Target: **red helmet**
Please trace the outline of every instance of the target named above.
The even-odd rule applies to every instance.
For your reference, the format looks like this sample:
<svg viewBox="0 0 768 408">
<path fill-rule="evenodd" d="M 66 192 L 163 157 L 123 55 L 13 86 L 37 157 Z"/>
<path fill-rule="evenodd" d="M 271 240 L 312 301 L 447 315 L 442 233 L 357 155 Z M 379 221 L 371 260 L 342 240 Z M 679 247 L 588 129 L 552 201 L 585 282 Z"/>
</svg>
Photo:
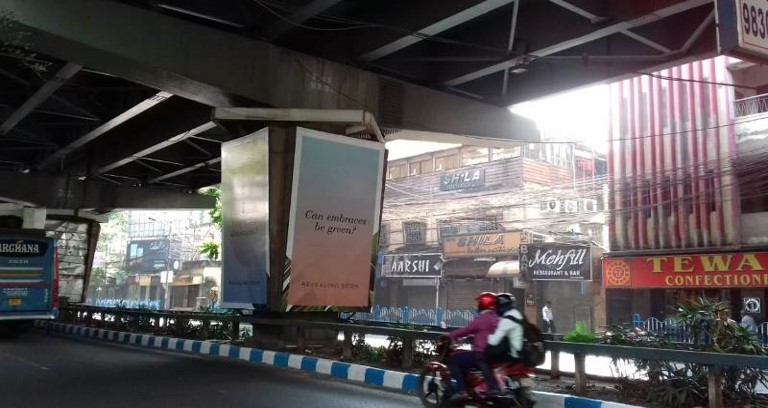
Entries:
<svg viewBox="0 0 768 408">
<path fill-rule="evenodd" d="M 496 299 L 497 298 L 496 294 L 489 292 L 484 292 L 477 297 L 478 306 L 478 310 L 482 312 L 482 311 L 487 310 L 491 310 L 495 309 Z"/>
</svg>

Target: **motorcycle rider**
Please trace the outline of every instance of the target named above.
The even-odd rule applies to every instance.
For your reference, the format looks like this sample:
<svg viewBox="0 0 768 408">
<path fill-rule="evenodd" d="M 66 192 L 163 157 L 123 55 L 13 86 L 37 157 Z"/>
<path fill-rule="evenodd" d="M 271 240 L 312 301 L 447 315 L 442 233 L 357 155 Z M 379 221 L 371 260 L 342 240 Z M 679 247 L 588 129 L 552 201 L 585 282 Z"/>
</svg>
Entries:
<svg viewBox="0 0 768 408">
<path fill-rule="evenodd" d="M 484 292 L 477 297 L 479 314 L 466 327 L 450 332 L 446 336 L 452 341 L 473 335 L 471 351 L 459 352 L 450 357 L 449 367 L 455 386 L 451 401 L 459 401 L 468 398 L 465 378 L 470 369 L 480 369 L 489 387 L 488 396 L 498 395 L 500 391 L 498 381 L 485 360 L 484 352 L 487 346 L 488 336 L 496 330 L 499 318 L 495 311 L 496 295 L 489 292 Z"/>
<path fill-rule="evenodd" d="M 509 341 L 509 355 L 502 358 L 504 361 L 490 361 L 489 364 L 510 363 L 518 362 L 520 357 L 519 353 L 523 346 L 524 334 L 524 327 L 517 321 L 521 321 L 525 318 L 516 308 L 516 299 L 512 294 L 506 293 L 501 293 L 496 296 L 495 308 L 498 315 L 502 316 L 496 329 L 488 338 L 488 344 L 494 346 L 501 344 L 502 341 Z"/>
</svg>

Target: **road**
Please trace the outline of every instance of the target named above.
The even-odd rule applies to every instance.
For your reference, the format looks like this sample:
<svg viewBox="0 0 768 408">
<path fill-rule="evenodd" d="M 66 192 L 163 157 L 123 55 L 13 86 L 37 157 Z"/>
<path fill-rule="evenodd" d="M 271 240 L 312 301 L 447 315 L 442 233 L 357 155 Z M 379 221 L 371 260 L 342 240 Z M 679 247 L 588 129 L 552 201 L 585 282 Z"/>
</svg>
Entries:
<svg viewBox="0 0 768 408">
<path fill-rule="evenodd" d="M 4 408 L 30 408 L 45 407 L 68 408 L 204 408 L 252 407 L 257 408 L 314 408 L 339 407 L 415 408 L 421 406 L 415 397 L 358 386 L 301 372 L 218 359 L 142 349 L 126 346 L 52 336 L 31 332 L 12 339 L 0 338 L 0 405 Z"/>
</svg>

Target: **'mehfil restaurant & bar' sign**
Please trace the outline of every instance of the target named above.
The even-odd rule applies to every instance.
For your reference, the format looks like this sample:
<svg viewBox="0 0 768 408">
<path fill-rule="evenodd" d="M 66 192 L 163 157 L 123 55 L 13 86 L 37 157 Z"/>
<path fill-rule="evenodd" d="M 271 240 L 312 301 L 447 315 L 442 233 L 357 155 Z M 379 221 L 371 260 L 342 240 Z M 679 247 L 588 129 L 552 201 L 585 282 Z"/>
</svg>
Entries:
<svg viewBox="0 0 768 408">
<path fill-rule="evenodd" d="M 520 246 L 520 267 L 522 272 L 533 280 L 554 280 L 577 281 L 588 281 L 592 279 L 591 252 L 589 247 L 554 243 L 542 243 L 540 244 L 525 244 Z"/>
<path fill-rule="evenodd" d="M 609 287 L 658 288 L 691 288 L 768 287 L 768 252 L 742 252 L 738 253 L 704 254 L 698 255 L 680 255 L 616 258 L 603 258 L 604 286 Z"/>
</svg>

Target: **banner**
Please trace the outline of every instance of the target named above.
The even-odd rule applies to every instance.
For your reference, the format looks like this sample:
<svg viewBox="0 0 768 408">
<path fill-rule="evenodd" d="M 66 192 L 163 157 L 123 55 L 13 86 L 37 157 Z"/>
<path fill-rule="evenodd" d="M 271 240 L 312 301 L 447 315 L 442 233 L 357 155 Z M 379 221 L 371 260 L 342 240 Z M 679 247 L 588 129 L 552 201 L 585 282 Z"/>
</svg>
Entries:
<svg viewBox="0 0 768 408">
<path fill-rule="evenodd" d="M 269 196 L 268 129 L 263 129 L 248 136 L 222 144 L 222 283 L 221 292 L 222 306 L 230 308 L 253 308 L 253 305 L 265 305 L 269 272 Z"/>
<path fill-rule="evenodd" d="M 520 245 L 520 265 L 521 273 L 532 280 L 586 281 L 592 280 L 591 247 L 558 243 L 538 243 Z"/>
<path fill-rule="evenodd" d="M 445 259 L 452 258 L 473 257 L 499 255 L 506 255 L 517 253 L 521 240 L 521 236 L 520 232 L 505 232 L 501 233 L 493 233 L 451 236 L 443 238 L 443 254 Z"/>
<path fill-rule="evenodd" d="M 732 253 L 688 255 L 653 256 L 645 257 L 603 258 L 604 287 L 620 288 L 699 288 L 768 287 L 768 252 L 747 252 L 743 253 Z"/>
<path fill-rule="evenodd" d="M 318 307 L 322 309 L 370 307 L 372 283 L 376 265 L 384 162 L 384 144 L 300 128 L 297 129 L 287 248 L 286 254 L 289 262 L 284 275 L 286 310 Z"/>
<path fill-rule="evenodd" d="M 441 254 L 397 254 L 393 255 L 385 255 L 382 271 L 382 276 L 387 277 L 418 278 L 441 277 L 443 270 L 443 262 Z"/>
</svg>

